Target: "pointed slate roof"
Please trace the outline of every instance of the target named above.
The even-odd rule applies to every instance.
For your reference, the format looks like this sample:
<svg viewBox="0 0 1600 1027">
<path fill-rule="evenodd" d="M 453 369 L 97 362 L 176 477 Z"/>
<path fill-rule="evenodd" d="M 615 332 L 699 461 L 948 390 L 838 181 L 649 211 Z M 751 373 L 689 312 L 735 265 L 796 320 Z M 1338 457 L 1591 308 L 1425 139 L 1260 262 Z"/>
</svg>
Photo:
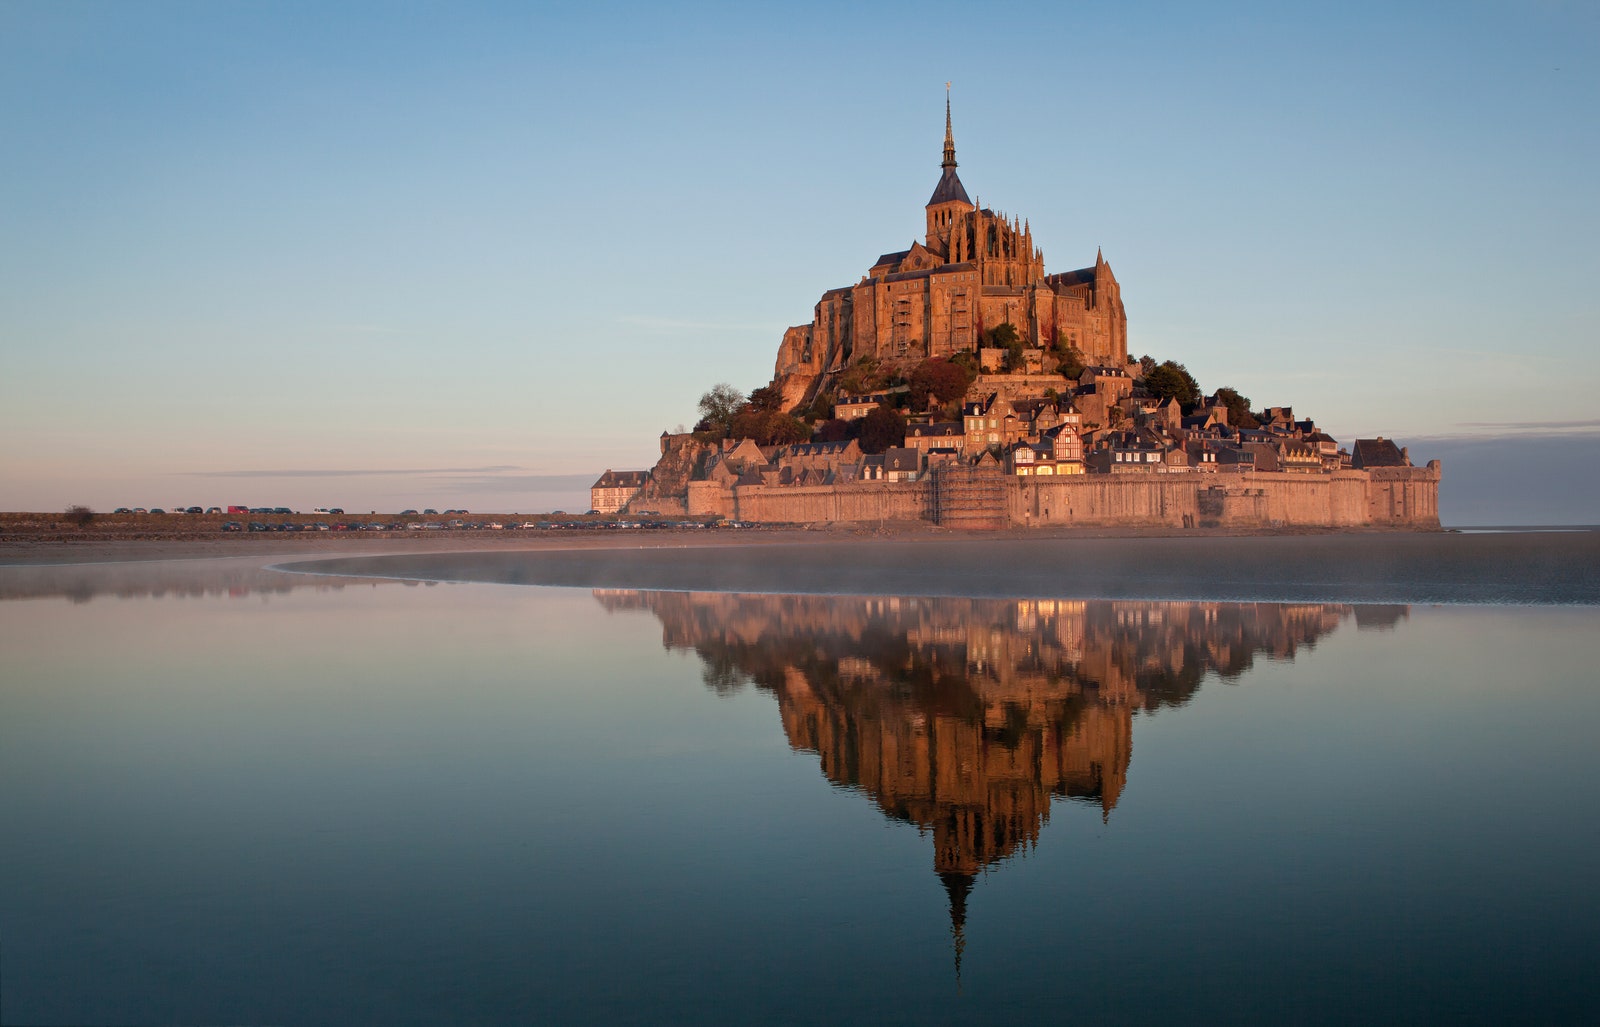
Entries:
<svg viewBox="0 0 1600 1027">
<path fill-rule="evenodd" d="M 931 206 L 952 201 L 961 202 L 971 207 L 972 203 L 958 176 L 954 166 L 945 166 L 940 180 L 926 206 Z"/>
</svg>

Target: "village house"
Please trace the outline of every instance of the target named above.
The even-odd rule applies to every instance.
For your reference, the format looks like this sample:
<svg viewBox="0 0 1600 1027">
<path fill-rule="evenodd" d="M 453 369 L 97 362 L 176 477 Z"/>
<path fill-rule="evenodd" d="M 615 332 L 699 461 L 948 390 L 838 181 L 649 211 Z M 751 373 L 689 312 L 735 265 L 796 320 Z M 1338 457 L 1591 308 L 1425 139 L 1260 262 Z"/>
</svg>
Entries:
<svg viewBox="0 0 1600 1027">
<path fill-rule="evenodd" d="M 650 476 L 650 471 L 616 471 L 608 468 L 591 487 L 591 509 L 603 514 L 613 514 L 625 508 L 642 490 Z"/>
<path fill-rule="evenodd" d="M 922 456 L 917 449 L 902 447 L 891 447 L 883 453 L 885 478 L 891 482 L 912 482 L 917 480 L 922 470 Z"/>
<path fill-rule="evenodd" d="M 1156 434 L 1147 430 L 1110 432 L 1098 442 L 1099 447 L 1087 457 L 1090 470 L 1099 473 L 1122 473 L 1163 470 L 1167 463 L 1167 447 Z"/>
<path fill-rule="evenodd" d="M 903 386 L 895 389 L 864 395 L 841 395 L 837 397 L 833 407 L 833 417 L 838 420 L 849 421 L 858 420 L 865 417 L 879 406 L 895 406 L 900 397 L 910 390 Z"/>
<path fill-rule="evenodd" d="M 1358 439 L 1353 443 L 1351 467 L 1360 470 L 1375 468 L 1406 467 L 1411 466 L 1407 449 L 1396 447 L 1393 441 L 1380 436 L 1374 439 Z"/>
<path fill-rule="evenodd" d="M 964 428 L 962 422 L 937 422 L 933 423 L 908 425 L 903 445 L 926 454 L 935 450 L 948 450 L 953 453 L 959 453 L 966 445 Z"/>
</svg>

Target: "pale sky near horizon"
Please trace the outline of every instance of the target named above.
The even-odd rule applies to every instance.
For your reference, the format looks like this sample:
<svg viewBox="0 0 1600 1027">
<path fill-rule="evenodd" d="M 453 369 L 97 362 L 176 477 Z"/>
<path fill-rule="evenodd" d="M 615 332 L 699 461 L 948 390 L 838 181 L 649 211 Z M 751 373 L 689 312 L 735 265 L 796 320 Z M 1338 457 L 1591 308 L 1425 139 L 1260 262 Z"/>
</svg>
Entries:
<svg viewBox="0 0 1600 1027">
<path fill-rule="evenodd" d="M 938 178 L 946 79 L 951 81 L 960 176 L 983 205 L 1027 218 L 1052 272 L 1091 264 L 1099 245 L 1123 284 L 1132 351 L 1183 361 L 1208 391 L 1222 385 L 1315 419 L 1343 442 L 1380 433 L 1461 464 L 1477 441 L 1525 440 L 1528 450 L 1600 480 L 1600 246 L 1600 4 L 1575 0 L 1459 0 L 1437 3 L 822 4 L 92 3 L 0 1 L 0 510 L 211 504 L 540 510 L 582 503 L 581 478 L 653 463 L 659 432 L 694 422 L 697 396 L 720 380 L 747 390 L 768 381 L 783 327 L 808 321 L 821 291 L 858 280 L 876 256 L 921 236 L 924 204 Z M 1579 520 L 1600 493 L 1592 487 L 1544 510 Z"/>
</svg>

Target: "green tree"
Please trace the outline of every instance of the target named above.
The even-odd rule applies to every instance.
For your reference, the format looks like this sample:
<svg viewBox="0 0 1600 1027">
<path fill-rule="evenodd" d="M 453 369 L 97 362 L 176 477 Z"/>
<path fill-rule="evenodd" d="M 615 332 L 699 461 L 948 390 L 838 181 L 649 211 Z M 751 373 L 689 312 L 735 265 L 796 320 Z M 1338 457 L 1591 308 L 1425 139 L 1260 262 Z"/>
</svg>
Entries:
<svg viewBox="0 0 1600 1027">
<path fill-rule="evenodd" d="M 1143 378 L 1145 386 L 1152 394 L 1163 401 L 1173 398 L 1177 399 L 1184 413 L 1191 413 L 1200 400 L 1200 388 L 1183 364 L 1168 360 L 1146 373 Z"/>
<path fill-rule="evenodd" d="M 717 432 L 725 437 L 730 430 L 734 416 L 746 401 L 744 395 L 730 384 L 724 382 L 716 385 L 700 398 L 698 406 L 708 430 Z"/>
<path fill-rule="evenodd" d="M 1058 362 L 1057 372 L 1067 378 L 1074 381 L 1080 378 L 1085 370 L 1085 366 L 1081 352 L 1074 346 L 1067 344 L 1057 348 L 1056 354 Z"/>
<path fill-rule="evenodd" d="M 869 394 L 883 386 L 885 379 L 875 358 L 867 356 L 850 366 L 841 376 L 838 383 L 839 392 L 848 395 L 864 395 Z"/>
<path fill-rule="evenodd" d="M 898 413 L 888 407 L 880 406 L 875 408 L 862 419 L 860 433 L 860 445 L 863 452 L 871 454 L 882 453 L 888 448 L 903 444 L 907 422 Z"/>
<path fill-rule="evenodd" d="M 1251 401 L 1232 388 L 1224 387 L 1217 390 L 1216 395 L 1227 409 L 1229 426 L 1236 428 L 1257 428 L 1260 423 L 1251 411 Z"/>
<path fill-rule="evenodd" d="M 752 391 L 748 398 L 748 402 L 757 409 L 767 411 L 780 411 L 783 404 L 781 390 L 770 384 Z"/>
<path fill-rule="evenodd" d="M 784 445 L 809 442 L 813 434 L 811 426 L 798 418 L 775 411 L 768 413 L 763 429 L 766 441 L 759 444 L 772 445 Z"/>
<path fill-rule="evenodd" d="M 1026 363 L 1023 344 L 1020 340 L 1016 340 L 1007 345 L 1006 368 L 1009 372 L 1018 373 L 1026 371 Z"/>
<path fill-rule="evenodd" d="M 807 419 L 813 422 L 825 421 L 831 418 L 834 404 L 834 397 L 832 391 L 823 389 L 818 392 L 802 415 Z"/>
<path fill-rule="evenodd" d="M 1020 343 L 1021 339 L 1018 330 L 1015 325 L 1009 322 L 1002 322 L 986 332 L 990 347 L 1008 349 L 1015 343 Z"/>
</svg>

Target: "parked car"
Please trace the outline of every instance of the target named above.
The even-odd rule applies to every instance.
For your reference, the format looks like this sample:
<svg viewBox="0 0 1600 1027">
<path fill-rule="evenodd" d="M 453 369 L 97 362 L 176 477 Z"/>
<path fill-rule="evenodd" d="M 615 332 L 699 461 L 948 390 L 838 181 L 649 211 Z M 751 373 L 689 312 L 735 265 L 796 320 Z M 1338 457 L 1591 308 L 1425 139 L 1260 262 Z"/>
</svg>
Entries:
<svg viewBox="0 0 1600 1027">
<path fill-rule="evenodd" d="M 243 530 L 243 526 L 238 522 L 231 521 L 224 523 L 221 527 L 222 532 L 239 532 Z M 254 524 L 251 529 L 254 530 Z"/>
<path fill-rule="evenodd" d="M 258 522 L 250 522 L 248 526 L 248 532 L 266 532 L 271 530 L 268 525 Z"/>
<path fill-rule="evenodd" d="M 223 512 L 221 508 L 217 506 L 208 507 L 204 512 L 208 515 L 220 514 Z"/>
</svg>

